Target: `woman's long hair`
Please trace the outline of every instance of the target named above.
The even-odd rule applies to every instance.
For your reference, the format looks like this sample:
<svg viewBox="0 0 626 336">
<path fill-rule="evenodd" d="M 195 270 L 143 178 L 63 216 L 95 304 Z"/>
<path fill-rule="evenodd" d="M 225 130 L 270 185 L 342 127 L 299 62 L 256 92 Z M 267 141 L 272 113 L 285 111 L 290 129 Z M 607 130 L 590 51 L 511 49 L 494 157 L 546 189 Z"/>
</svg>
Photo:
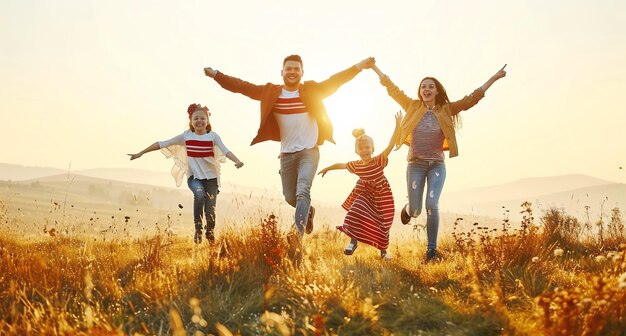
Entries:
<svg viewBox="0 0 626 336">
<path fill-rule="evenodd" d="M 435 105 L 441 106 L 445 104 L 450 103 L 450 101 L 448 97 L 447 92 L 441 83 L 436 78 L 432 77 L 424 77 L 420 82 L 418 89 L 418 95 L 420 100 L 423 101 L 423 98 L 421 94 L 421 86 L 424 81 L 429 79 L 434 82 L 438 93 L 435 97 Z M 460 116 L 461 115 L 457 114 L 452 117 L 453 124 L 457 129 L 461 127 L 461 121 Z"/>
</svg>

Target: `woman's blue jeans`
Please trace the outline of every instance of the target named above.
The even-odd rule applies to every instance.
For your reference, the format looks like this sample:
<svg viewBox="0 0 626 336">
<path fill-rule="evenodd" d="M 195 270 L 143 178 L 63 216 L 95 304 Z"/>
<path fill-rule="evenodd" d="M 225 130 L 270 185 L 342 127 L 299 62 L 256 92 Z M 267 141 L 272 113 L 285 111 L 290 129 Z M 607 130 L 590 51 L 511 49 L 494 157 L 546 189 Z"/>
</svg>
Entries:
<svg viewBox="0 0 626 336">
<path fill-rule="evenodd" d="M 407 179 L 408 201 L 407 213 L 412 217 L 417 217 L 421 214 L 425 186 L 427 187 L 426 194 L 425 206 L 427 213 L 426 229 L 427 237 L 427 250 L 436 250 L 439 224 L 439 210 L 438 206 L 446 175 L 446 169 L 444 161 L 432 160 L 417 160 L 408 163 L 406 175 Z"/>
<path fill-rule="evenodd" d="M 313 180 L 316 174 L 320 157 L 319 148 L 315 147 L 310 149 L 306 149 L 292 153 L 282 153 L 280 156 L 280 170 L 283 192 L 286 202 L 295 208 L 295 223 L 301 238 L 307 224 L 311 201 L 310 193 Z"/>
<path fill-rule="evenodd" d="M 207 223 L 206 227 L 207 231 L 212 231 L 215 226 L 215 208 L 217 199 L 217 195 L 219 192 L 217 180 L 216 178 L 208 179 L 197 179 L 192 176 L 190 176 L 187 181 L 188 185 L 194 196 L 194 203 L 193 212 L 195 228 L 198 229 L 202 229 L 202 218 L 204 213 Z"/>
</svg>

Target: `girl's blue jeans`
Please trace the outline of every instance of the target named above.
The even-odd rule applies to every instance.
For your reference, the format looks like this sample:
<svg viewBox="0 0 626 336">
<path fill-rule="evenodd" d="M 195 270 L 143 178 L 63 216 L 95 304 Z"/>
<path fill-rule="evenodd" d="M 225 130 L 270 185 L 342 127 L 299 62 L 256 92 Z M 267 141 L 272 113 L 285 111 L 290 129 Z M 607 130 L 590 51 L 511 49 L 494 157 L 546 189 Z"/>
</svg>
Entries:
<svg viewBox="0 0 626 336">
<path fill-rule="evenodd" d="M 439 210 L 438 206 L 446 175 L 446 169 L 444 161 L 432 160 L 418 160 L 416 161 L 410 161 L 407 166 L 406 179 L 407 177 L 408 202 L 407 213 L 412 217 L 417 217 L 421 214 L 424 195 L 424 189 L 426 185 L 426 193 L 425 206 L 427 213 L 426 229 L 427 237 L 427 250 L 436 250 L 439 224 Z"/>
<path fill-rule="evenodd" d="M 206 226 L 207 231 L 213 230 L 215 226 L 215 210 L 217 195 L 219 192 L 217 180 L 216 178 L 208 179 L 197 179 L 192 176 L 190 176 L 187 181 L 188 185 L 194 196 L 194 203 L 193 212 L 195 228 L 198 229 L 202 229 L 202 221 L 203 213 L 206 218 L 207 225 Z"/>
</svg>

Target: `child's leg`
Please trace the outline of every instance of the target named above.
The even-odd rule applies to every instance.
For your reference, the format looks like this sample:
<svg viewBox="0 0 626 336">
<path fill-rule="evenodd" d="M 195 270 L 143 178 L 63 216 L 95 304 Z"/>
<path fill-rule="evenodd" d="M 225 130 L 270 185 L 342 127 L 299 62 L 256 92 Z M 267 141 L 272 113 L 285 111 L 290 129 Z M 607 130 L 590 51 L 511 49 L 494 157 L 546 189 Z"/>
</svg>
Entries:
<svg viewBox="0 0 626 336">
<path fill-rule="evenodd" d="M 204 205 L 204 208 L 207 225 L 206 226 L 206 237 L 210 240 L 214 240 L 215 217 L 216 218 L 215 212 L 217 197 L 217 195 L 219 192 L 217 180 L 218 179 L 214 178 L 213 179 L 205 180 L 203 182 L 205 188 L 206 194 Z"/>
<path fill-rule="evenodd" d="M 201 240 L 202 230 L 202 209 L 204 205 L 206 194 L 204 186 L 201 180 L 195 179 L 192 175 L 188 179 L 188 186 L 192 192 L 194 196 L 194 200 L 193 213 L 194 218 L 195 234 L 194 239 L 198 244 Z"/>
<path fill-rule="evenodd" d="M 350 242 L 346 247 L 344 250 L 344 254 L 348 255 L 352 255 L 356 249 L 358 245 L 358 241 L 354 238 L 351 238 Z"/>
<path fill-rule="evenodd" d="M 383 250 L 380 250 L 382 260 L 383 259 L 388 260 L 392 259 L 392 258 L 391 254 L 388 253 L 386 249 L 381 249 Z"/>
</svg>

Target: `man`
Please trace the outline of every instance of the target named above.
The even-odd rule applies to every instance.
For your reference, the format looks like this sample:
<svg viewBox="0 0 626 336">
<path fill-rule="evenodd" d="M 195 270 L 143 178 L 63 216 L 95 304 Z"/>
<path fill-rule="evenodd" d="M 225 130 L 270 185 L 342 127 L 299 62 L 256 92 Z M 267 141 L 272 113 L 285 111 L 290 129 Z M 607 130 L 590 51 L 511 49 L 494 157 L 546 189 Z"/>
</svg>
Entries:
<svg viewBox="0 0 626 336">
<path fill-rule="evenodd" d="M 260 124 L 258 132 L 251 145 L 268 140 L 281 141 L 280 172 L 285 200 L 295 208 L 295 222 L 300 238 L 306 233 L 312 233 L 315 210 L 311 205 L 310 189 L 319 163 L 319 151 L 318 146 L 327 141 L 334 143 L 333 136 L 333 128 L 322 100 L 334 93 L 341 86 L 354 78 L 361 70 L 371 68 L 375 62 L 374 58 L 370 57 L 345 70 L 340 72 L 321 82 L 310 81 L 300 82 L 304 73 L 302 58 L 298 55 L 290 55 L 284 59 L 281 74 L 283 78 L 283 85 L 268 83 L 264 85 L 256 85 L 224 74 L 209 67 L 204 69 L 205 74 L 213 79 L 226 90 L 242 94 L 252 99 L 260 101 Z"/>
</svg>

